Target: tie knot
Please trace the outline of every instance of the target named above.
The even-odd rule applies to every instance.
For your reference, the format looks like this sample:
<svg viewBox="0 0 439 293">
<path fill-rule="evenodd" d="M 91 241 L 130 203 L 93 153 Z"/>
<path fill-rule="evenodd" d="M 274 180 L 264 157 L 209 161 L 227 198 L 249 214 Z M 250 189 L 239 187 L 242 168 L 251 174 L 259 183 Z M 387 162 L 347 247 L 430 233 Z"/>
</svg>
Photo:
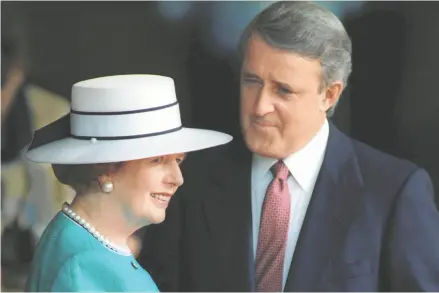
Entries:
<svg viewBox="0 0 439 293">
<path fill-rule="evenodd" d="M 289 174 L 289 170 L 287 166 L 282 162 L 284 161 L 278 161 L 271 169 L 271 171 L 275 177 L 280 179 L 285 180 L 288 178 Z"/>
</svg>

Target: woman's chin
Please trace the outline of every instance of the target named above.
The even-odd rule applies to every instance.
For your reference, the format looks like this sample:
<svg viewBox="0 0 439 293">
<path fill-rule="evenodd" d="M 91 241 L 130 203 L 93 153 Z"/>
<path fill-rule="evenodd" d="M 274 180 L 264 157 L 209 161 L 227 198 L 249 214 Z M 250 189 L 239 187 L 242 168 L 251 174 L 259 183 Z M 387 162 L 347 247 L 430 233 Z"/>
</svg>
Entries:
<svg viewBox="0 0 439 293">
<path fill-rule="evenodd" d="M 165 212 L 161 213 L 155 213 L 154 215 L 150 215 L 145 219 L 147 223 L 146 225 L 151 224 L 158 224 L 162 223 L 165 219 Z"/>
</svg>

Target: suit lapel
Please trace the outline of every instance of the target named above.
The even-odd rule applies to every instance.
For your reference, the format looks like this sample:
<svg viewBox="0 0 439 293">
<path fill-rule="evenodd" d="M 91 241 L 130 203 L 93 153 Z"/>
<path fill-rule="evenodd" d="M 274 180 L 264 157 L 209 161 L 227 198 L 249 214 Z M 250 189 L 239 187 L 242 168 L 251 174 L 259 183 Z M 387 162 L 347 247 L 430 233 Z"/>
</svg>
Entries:
<svg viewBox="0 0 439 293">
<path fill-rule="evenodd" d="M 285 291 L 319 291 L 319 281 L 324 277 L 324 270 L 330 261 L 330 257 L 334 248 L 347 232 L 348 224 L 355 215 L 361 204 L 359 197 L 361 187 L 363 183 L 352 145 L 351 140 L 330 124 L 330 133 L 325 156 L 301 230 L 294 254 L 286 284 Z"/>
<path fill-rule="evenodd" d="M 243 158 L 228 160 L 221 163 L 212 176 L 212 188 L 209 192 L 209 196 L 205 197 L 203 202 L 211 236 L 215 246 L 219 261 L 218 265 L 223 274 L 221 278 L 223 283 L 221 288 L 227 288 L 222 291 L 252 291 L 252 283 L 253 275 L 250 270 L 253 266 L 251 213 L 251 163 L 250 155 Z"/>
</svg>

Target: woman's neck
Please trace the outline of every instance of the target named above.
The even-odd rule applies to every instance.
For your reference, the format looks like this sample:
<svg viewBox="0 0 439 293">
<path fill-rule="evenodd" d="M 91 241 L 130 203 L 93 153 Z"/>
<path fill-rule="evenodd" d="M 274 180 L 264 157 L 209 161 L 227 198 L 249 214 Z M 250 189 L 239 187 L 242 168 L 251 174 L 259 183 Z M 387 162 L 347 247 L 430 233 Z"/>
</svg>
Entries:
<svg viewBox="0 0 439 293">
<path fill-rule="evenodd" d="M 136 228 L 129 225 L 123 214 L 122 209 L 119 205 L 110 198 L 110 195 L 106 194 L 97 193 L 95 194 L 91 194 L 77 195 L 74 199 L 71 205 L 71 209 L 77 214 L 91 225 L 102 235 L 113 243 L 117 245 L 125 247 L 131 234 L 135 232 Z"/>
</svg>

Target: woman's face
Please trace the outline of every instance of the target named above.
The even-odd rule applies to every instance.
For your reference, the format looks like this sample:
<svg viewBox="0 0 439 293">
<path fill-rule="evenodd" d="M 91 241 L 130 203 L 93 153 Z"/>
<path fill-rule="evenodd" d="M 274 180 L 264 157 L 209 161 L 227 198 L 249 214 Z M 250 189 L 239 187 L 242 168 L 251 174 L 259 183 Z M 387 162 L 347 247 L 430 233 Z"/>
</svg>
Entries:
<svg viewBox="0 0 439 293">
<path fill-rule="evenodd" d="M 122 166 L 111 178 L 114 185 L 114 189 L 110 196 L 114 196 L 122 210 L 124 216 L 130 224 L 137 226 L 143 226 L 149 224 L 156 224 L 164 221 L 166 209 L 171 198 L 179 187 L 183 184 L 183 178 L 180 169 L 180 165 L 186 155 L 183 154 L 169 155 L 125 162 Z"/>
</svg>

